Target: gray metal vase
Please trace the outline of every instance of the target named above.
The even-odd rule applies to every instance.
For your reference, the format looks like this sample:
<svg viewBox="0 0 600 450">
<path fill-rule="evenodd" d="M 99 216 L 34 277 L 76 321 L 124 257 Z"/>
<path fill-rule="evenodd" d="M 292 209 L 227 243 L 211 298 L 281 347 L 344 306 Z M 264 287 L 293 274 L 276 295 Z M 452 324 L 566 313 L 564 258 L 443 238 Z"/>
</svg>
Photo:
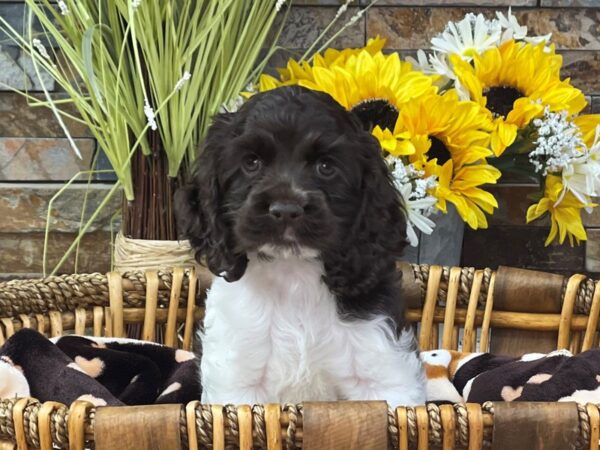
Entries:
<svg viewBox="0 0 600 450">
<path fill-rule="evenodd" d="M 419 243 L 417 247 L 407 246 L 401 259 L 410 263 L 425 264 L 433 264 L 445 266 L 460 266 L 465 223 L 458 214 L 455 208 L 452 204 L 448 203 L 448 210 L 447 214 L 439 213 L 431 217 L 436 225 L 432 234 L 428 235 L 416 230 L 419 239 Z"/>
</svg>

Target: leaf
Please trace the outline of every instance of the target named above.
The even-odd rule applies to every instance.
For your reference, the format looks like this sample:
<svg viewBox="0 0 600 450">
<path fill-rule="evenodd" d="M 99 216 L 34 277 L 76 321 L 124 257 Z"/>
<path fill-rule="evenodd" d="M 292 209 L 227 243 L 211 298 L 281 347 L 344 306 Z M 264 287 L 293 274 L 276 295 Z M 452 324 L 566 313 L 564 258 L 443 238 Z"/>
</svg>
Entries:
<svg viewBox="0 0 600 450">
<path fill-rule="evenodd" d="M 94 35 L 97 30 L 104 32 L 110 33 L 110 29 L 105 24 L 97 24 L 87 29 L 84 33 L 82 43 L 82 53 L 84 65 L 84 68 L 88 78 L 96 99 L 104 112 L 107 112 L 102 92 L 98 86 L 94 68 L 93 57 L 93 43 Z M 105 48 L 108 47 L 104 45 L 101 47 Z"/>
</svg>

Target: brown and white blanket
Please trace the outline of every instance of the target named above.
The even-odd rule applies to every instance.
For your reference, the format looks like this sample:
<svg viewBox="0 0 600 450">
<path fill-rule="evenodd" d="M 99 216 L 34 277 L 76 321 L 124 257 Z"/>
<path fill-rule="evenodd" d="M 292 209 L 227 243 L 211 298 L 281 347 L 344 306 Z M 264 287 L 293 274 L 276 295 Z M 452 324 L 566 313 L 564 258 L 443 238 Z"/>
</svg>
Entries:
<svg viewBox="0 0 600 450">
<path fill-rule="evenodd" d="M 581 403 L 600 403 L 600 349 L 594 349 L 573 356 L 568 350 L 560 350 L 546 354 L 534 353 L 526 354 L 518 358 L 495 355 L 490 353 L 463 353 L 454 351 L 438 350 L 420 353 L 427 369 L 427 395 L 428 401 L 437 403 L 452 402 L 482 403 L 488 401 L 573 401 Z"/>
<path fill-rule="evenodd" d="M 198 361 L 193 353 L 148 342 L 124 339 L 66 336 L 50 340 L 35 331 L 26 329 L 15 333 L 0 349 L 0 398 L 34 397 L 42 401 L 55 401 L 68 404 L 78 399 L 85 399 L 97 405 L 134 405 L 160 403 L 184 403 L 200 399 L 201 390 L 198 373 Z M 428 401 L 437 403 L 452 402 L 519 401 L 570 401 L 600 403 L 600 348 L 573 356 L 565 350 L 546 354 L 529 354 L 516 358 L 484 353 L 465 353 L 441 350 L 420 353 L 425 364 L 428 381 L 427 391 Z"/>
<path fill-rule="evenodd" d="M 198 373 L 198 362 L 193 353 L 147 342 L 125 339 L 67 336 L 50 340 L 34 330 L 24 329 L 13 335 L 0 350 L 0 398 L 32 396 L 42 401 L 57 401 L 68 405 L 78 399 L 87 400 L 97 405 L 134 405 L 159 403 L 184 403 L 201 398 Z"/>
</svg>

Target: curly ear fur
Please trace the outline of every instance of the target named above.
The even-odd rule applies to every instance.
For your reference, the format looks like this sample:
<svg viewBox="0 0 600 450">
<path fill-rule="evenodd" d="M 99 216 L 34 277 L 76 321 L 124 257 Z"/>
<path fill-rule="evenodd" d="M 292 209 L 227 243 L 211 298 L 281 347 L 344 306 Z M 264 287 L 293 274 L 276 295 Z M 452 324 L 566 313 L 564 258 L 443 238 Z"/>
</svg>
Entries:
<svg viewBox="0 0 600 450">
<path fill-rule="evenodd" d="M 224 276 L 227 281 L 234 281 L 242 277 L 247 264 L 246 254 L 235 253 L 231 227 L 227 222 L 227 216 L 222 200 L 222 191 L 218 177 L 219 156 L 222 152 L 223 147 L 236 132 L 237 125 L 234 119 L 235 115 L 226 113 L 216 116 L 212 125 L 209 130 L 201 153 L 197 160 L 196 168 L 189 183 L 178 191 L 175 196 L 175 210 L 180 236 L 189 239 L 191 244 L 195 251 L 195 257 L 199 263 L 204 258 L 209 270 L 216 275 Z"/>
<path fill-rule="evenodd" d="M 406 220 L 399 194 L 393 183 L 390 173 L 381 154 L 379 143 L 369 134 L 361 131 L 356 138 L 364 150 L 361 154 L 363 158 L 363 183 L 361 187 L 362 197 L 355 221 L 340 248 L 334 249 L 323 257 L 326 271 L 325 281 L 333 292 L 341 298 L 349 311 L 359 311 L 368 305 L 368 309 L 372 312 L 373 304 L 377 305 L 378 298 L 370 298 L 373 303 L 365 302 L 364 295 L 379 296 L 382 302 L 387 298 L 396 296 L 400 278 L 395 266 L 397 260 L 406 245 Z M 396 301 L 399 309 L 401 302 Z M 399 318 L 402 311 L 398 310 Z"/>
</svg>

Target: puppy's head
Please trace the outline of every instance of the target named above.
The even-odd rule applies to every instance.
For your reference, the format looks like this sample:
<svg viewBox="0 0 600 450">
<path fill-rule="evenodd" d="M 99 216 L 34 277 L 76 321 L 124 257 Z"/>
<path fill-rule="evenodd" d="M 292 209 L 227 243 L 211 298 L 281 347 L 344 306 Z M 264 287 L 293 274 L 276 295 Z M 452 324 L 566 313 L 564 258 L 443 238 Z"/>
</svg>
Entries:
<svg viewBox="0 0 600 450">
<path fill-rule="evenodd" d="M 380 153 L 379 144 L 352 114 L 347 112 L 328 95 L 296 86 L 280 88 L 253 96 L 238 112 L 218 115 L 209 131 L 191 182 L 176 194 L 176 212 L 180 230 L 192 243 L 198 260 L 205 258 L 210 270 L 230 281 L 238 280 L 245 272 L 248 252 L 280 253 L 320 256 L 326 271 L 325 279 L 331 289 L 338 292 L 356 288 L 368 278 L 376 277 L 383 267 L 390 267 L 405 245 L 405 222 L 398 196 Z"/>
</svg>

